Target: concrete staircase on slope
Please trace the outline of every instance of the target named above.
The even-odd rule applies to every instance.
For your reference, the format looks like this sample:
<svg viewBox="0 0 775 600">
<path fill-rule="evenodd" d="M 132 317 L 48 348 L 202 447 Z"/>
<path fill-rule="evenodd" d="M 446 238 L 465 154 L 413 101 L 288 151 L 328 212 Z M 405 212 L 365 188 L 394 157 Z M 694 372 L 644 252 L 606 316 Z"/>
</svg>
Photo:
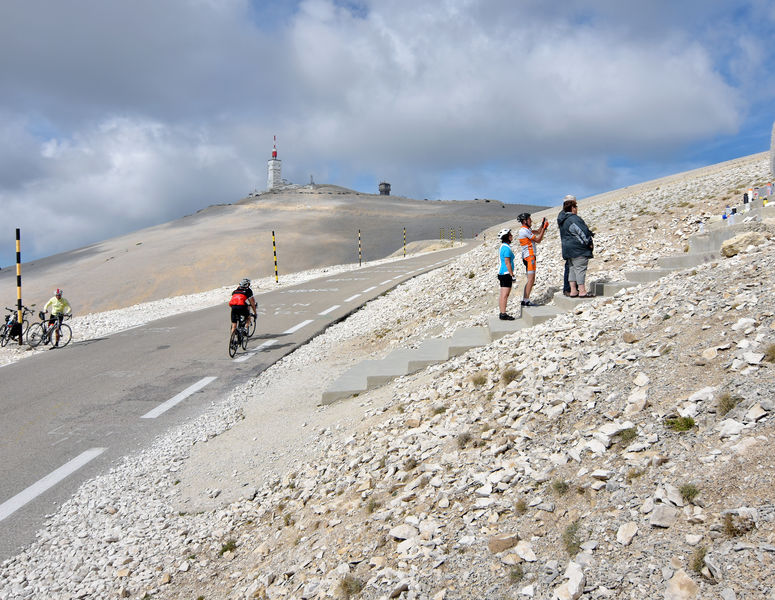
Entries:
<svg viewBox="0 0 775 600">
<path fill-rule="evenodd" d="M 431 365 L 446 361 L 464 353 L 473 348 L 484 346 L 504 336 L 549 320 L 561 313 L 572 310 L 580 303 L 589 300 L 567 297 L 559 292 L 554 295 L 551 305 L 523 307 L 519 318 L 513 321 L 500 321 L 497 316 L 489 319 L 486 327 L 463 327 L 456 330 L 450 338 L 431 338 L 424 341 L 415 349 L 395 349 L 381 360 L 365 360 L 346 371 L 323 393 L 321 404 L 330 404 L 338 400 L 355 396 L 382 385 L 397 377 L 417 372 Z M 658 268 L 625 272 L 626 281 L 596 281 L 589 287 L 596 296 L 613 296 L 621 290 L 657 280 L 675 271 L 694 267 L 720 258 L 719 250 L 723 241 L 735 236 L 744 228 L 743 222 L 733 225 L 725 222 L 720 226 L 709 226 L 705 233 L 690 236 L 688 253 L 665 256 L 657 260 Z M 745 216 L 775 216 L 775 204 L 757 210 L 753 209 Z"/>
</svg>

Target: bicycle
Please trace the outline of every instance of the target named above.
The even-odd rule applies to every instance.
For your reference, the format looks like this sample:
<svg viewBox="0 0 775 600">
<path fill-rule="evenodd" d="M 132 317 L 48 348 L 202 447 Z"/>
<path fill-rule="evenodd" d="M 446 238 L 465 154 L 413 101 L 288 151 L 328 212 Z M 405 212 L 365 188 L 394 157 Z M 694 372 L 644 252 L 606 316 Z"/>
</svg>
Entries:
<svg viewBox="0 0 775 600">
<path fill-rule="evenodd" d="M 231 358 L 235 356 L 238 348 L 242 346 L 243 350 L 247 350 L 248 340 L 250 336 L 246 327 L 246 319 L 243 315 L 239 315 L 236 329 L 230 335 L 228 351 Z"/>
<path fill-rule="evenodd" d="M 41 321 L 30 326 L 27 336 L 27 341 L 28 345 L 34 348 L 41 344 L 45 345 L 51 343 L 55 338 L 54 333 L 58 328 L 61 335 L 57 346 L 64 347 L 69 343 L 72 337 L 72 331 L 69 325 L 60 322 L 56 316 L 52 316 L 53 322 L 50 323 L 44 311 L 38 313 Z M 63 320 L 69 320 L 73 315 L 63 315 Z"/>
<path fill-rule="evenodd" d="M 11 313 L 5 316 L 5 322 L 0 327 L 0 346 L 5 347 L 12 337 L 16 337 L 17 333 L 14 331 L 14 327 L 18 324 L 18 313 L 17 309 L 6 307 L 5 309 Z M 29 329 L 29 321 L 25 318 L 27 314 L 33 314 L 32 310 L 25 306 L 23 306 L 22 323 L 22 329 L 21 333 L 22 339 Z"/>
<path fill-rule="evenodd" d="M 252 313 L 250 314 L 251 318 L 251 322 L 250 325 L 248 329 L 248 338 L 252 338 L 255 332 L 256 328 L 257 321 L 257 317 L 256 313 Z"/>
</svg>

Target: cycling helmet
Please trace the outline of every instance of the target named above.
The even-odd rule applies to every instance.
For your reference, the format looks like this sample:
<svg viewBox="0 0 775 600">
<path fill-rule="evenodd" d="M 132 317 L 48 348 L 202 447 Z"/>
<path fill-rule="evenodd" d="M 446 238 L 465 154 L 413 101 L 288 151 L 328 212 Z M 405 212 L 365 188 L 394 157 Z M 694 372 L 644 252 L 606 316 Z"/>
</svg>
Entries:
<svg viewBox="0 0 775 600">
<path fill-rule="evenodd" d="M 61 296 L 63 292 L 62 291 L 61 289 L 57 288 L 55 292 L 55 296 Z"/>
<path fill-rule="evenodd" d="M 510 228 L 506 228 L 504 229 L 503 229 L 498 232 L 498 237 L 502 239 L 503 238 L 512 232 Z"/>
<path fill-rule="evenodd" d="M 519 223 L 524 223 L 531 217 L 530 213 L 525 212 L 518 215 L 517 219 L 521 222 Z"/>
<path fill-rule="evenodd" d="M 240 287 L 250 287 L 251 282 L 248 278 L 244 278 L 239 282 Z"/>
</svg>

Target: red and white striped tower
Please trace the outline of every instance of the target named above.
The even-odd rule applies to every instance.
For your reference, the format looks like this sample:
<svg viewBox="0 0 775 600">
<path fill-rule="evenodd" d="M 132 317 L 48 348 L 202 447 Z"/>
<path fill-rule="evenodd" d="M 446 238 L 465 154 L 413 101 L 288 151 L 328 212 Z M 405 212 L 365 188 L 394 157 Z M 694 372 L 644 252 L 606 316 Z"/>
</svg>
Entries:
<svg viewBox="0 0 775 600">
<path fill-rule="evenodd" d="M 274 140 L 272 153 L 272 157 L 268 162 L 268 169 L 267 190 L 270 191 L 278 188 L 282 185 L 281 168 L 281 160 L 277 159 L 276 136 L 274 136 Z"/>
</svg>

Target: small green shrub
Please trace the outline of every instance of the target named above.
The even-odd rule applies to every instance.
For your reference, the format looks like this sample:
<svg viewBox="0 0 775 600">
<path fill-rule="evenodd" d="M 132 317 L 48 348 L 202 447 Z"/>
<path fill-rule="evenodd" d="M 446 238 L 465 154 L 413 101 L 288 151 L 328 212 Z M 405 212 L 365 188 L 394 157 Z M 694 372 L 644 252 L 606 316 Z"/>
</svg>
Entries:
<svg viewBox="0 0 775 600">
<path fill-rule="evenodd" d="M 635 479 L 643 475 L 644 471 L 640 469 L 632 468 L 627 472 L 626 477 L 627 480 L 630 484 Z"/>
<path fill-rule="evenodd" d="M 515 566 L 517 567 L 512 568 L 509 572 L 509 580 L 512 585 L 515 585 L 522 581 L 524 574 L 524 568 L 520 565 Z"/>
<path fill-rule="evenodd" d="M 221 556 L 227 552 L 232 552 L 237 548 L 236 540 L 230 539 L 223 544 L 219 552 L 219 556 Z"/>
<path fill-rule="evenodd" d="M 632 441 L 636 439 L 637 435 L 637 429 L 634 427 L 623 430 L 619 432 L 618 437 L 620 442 L 625 445 L 629 445 Z"/>
<path fill-rule="evenodd" d="M 770 344 L 764 351 L 765 356 L 764 359 L 766 362 L 775 363 L 775 344 Z"/>
<path fill-rule="evenodd" d="M 552 482 L 552 488 L 557 495 L 561 496 L 565 494 L 569 489 L 569 483 L 561 479 L 557 479 Z"/>
<path fill-rule="evenodd" d="M 673 417 L 665 419 L 665 426 L 674 431 L 679 432 L 683 432 L 691 430 L 695 426 L 695 422 L 693 418 L 689 417 Z"/>
<path fill-rule="evenodd" d="M 352 575 L 348 573 L 339 583 L 338 590 L 345 600 L 349 600 L 352 596 L 360 593 L 363 588 L 363 582 Z"/>
<path fill-rule="evenodd" d="M 487 383 L 488 379 L 486 372 L 479 372 L 471 377 L 471 382 L 476 386 L 481 386 Z"/>
<path fill-rule="evenodd" d="M 692 556 L 690 565 L 692 570 L 697 573 L 700 573 L 704 567 L 704 560 L 707 553 L 707 547 L 701 546 L 696 548 Z"/>
<path fill-rule="evenodd" d="M 432 413 L 434 415 L 438 415 L 443 414 L 446 412 L 447 408 L 444 406 L 437 406 L 433 408 Z"/>
<path fill-rule="evenodd" d="M 581 542 L 578 536 L 581 521 L 577 520 L 565 528 L 562 535 L 562 541 L 565 549 L 569 556 L 574 557 L 581 550 Z"/>
<path fill-rule="evenodd" d="M 732 396 L 729 392 L 725 392 L 719 397 L 717 407 L 717 412 L 719 416 L 723 416 L 730 412 L 742 399 L 741 397 L 737 396 Z"/>
<path fill-rule="evenodd" d="M 418 463 L 416 459 L 412 457 L 411 457 L 405 461 L 403 465 L 403 470 L 408 472 L 413 470 L 417 467 Z"/>
<path fill-rule="evenodd" d="M 461 449 L 465 448 L 471 440 L 473 438 L 469 432 L 463 432 L 457 436 L 457 446 Z"/>
<path fill-rule="evenodd" d="M 690 503 L 696 498 L 699 493 L 699 489 L 692 483 L 682 485 L 679 489 L 680 493 L 683 500 Z"/>
<path fill-rule="evenodd" d="M 723 516 L 722 523 L 722 528 L 724 533 L 729 537 L 737 537 L 745 534 L 754 529 L 755 525 L 753 521 L 748 517 L 738 516 L 732 515 L 731 513 L 727 513 Z"/>
<path fill-rule="evenodd" d="M 367 512 L 370 514 L 380 507 L 380 503 L 373 498 L 369 498 L 366 507 Z"/>
<path fill-rule="evenodd" d="M 522 515 L 526 513 L 528 509 L 527 503 L 526 503 L 524 499 L 519 499 L 515 504 L 515 510 L 517 514 Z"/>
<path fill-rule="evenodd" d="M 475 273 L 472 271 L 467 274 L 467 276 L 469 279 L 473 279 L 475 277 Z"/>
<path fill-rule="evenodd" d="M 283 517 L 283 522 L 286 527 L 292 526 L 295 524 L 295 520 L 293 519 L 293 515 L 290 513 L 285 513 Z"/>
<path fill-rule="evenodd" d="M 502 372 L 501 376 L 501 380 L 505 386 L 516 380 L 520 378 L 522 374 L 521 370 L 511 368 L 507 368 Z"/>
</svg>

